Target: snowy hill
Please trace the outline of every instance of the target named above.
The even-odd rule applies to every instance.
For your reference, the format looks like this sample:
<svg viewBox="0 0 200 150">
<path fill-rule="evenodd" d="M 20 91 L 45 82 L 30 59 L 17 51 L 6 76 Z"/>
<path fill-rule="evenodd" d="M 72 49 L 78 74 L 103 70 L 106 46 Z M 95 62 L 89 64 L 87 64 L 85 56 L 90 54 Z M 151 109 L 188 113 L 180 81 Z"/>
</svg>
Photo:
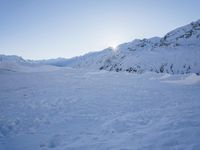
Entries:
<svg viewBox="0 0 200 150">
<path fill-rule="evenodd" d="M 13 55 L 0 55 L 0 72 L 5 71 L 9 71 L 13 72 L 14 70 L 14 72 L 18 71 L 23 72 L 33 72 L 50 71 L 58 70 L 61 69 L 55 66 L 50 65 L 40 64 L 35 61 L 27 60 L 25 60 L 21 57 Z"/>
<path fill-rule="evenodd" d="M 3 70 L 3 69 L 8 70 L 13 70 L 11 71 L 17 70 L 21 70 L 19 69 L 23 66 L 27 66 L 28 64 L 28 62 L 21 57 L 13 55 L 8 56 L 4 55 L 0 55 L 0 69 Z"/>
<path fill-rule="evenodd" d="M 4 55 L 0 55 L 0 62 L 1 64 L 6 63 L 11 63 L 22 64 L 26 64 L 27 63 L 26 60 L 25 60 L 21 57 L 13 55 L 8 55 L 10 56 Z"/>
<path fill-rule="evenodd" d="M 176 29 L 168 33 L 162 38 L 157 37 L 146 39 L 141 40 L 137 39 L 131 42 L 126 43 L 119 45 L 116 49 L 108 48 L 102 51 L 90 53 L 82 56 L 64 60 L 54 60 L 54 62 L 46 60 L 44 64 L 48 64 L 60 66 L 68 66 L 76 68 L 85 68 L 105 70 L 120 72 L 119 71 L 135 72 L 139 73 L 147 71 L 160 72 L 166 72 L 172 74 L 198 73 L 200 73 L 200 20 L 190 23 L 191 24 Z"/>
</svg>

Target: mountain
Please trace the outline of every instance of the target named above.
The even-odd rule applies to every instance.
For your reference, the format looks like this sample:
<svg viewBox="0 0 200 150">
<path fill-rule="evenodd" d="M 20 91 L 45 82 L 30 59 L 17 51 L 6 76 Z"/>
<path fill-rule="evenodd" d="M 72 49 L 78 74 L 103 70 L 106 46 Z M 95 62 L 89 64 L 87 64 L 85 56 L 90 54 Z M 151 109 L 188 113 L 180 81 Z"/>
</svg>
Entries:
<svg viewBox="0 0 200 150">
<path fill-rule="evenodd" d="M 162 38 L 155 37 L 148 39 L 137 39 L 130 42 L 119 45 L 116 49 L 110 48 L 97 52 L 88 53 L 88 54 L 70 59 L 55 59 L 54 61 L 50 60 L 50 61 L 46 60 L 44 64 L 49 64 L 59 66 L 69 66 L 75 68 L 85 68 L 105 70 L 118 72 L 121 71 L 141 73 L 147 71 L 151 71 L 160 73 L 164 72 L 172 74 L 200 73 L 200 19 L 187 25 L 176 29 L 168 33 Z"/>
<path fill-rule="evenodd" d="M 121 71 L 137 73 L 142 73 L 146 71 L 150 71 L 160 73 L 164 72 L 172 74 L 178 74 L 195 73 L 200 74 L 200 20 L 187 25 L 176 29 L 168 33 L 162 38 L 158 37 L 154 37 L 149 39 L 137 39 L 127 43 L 123 43 L 114 49 L 110 47 L 98 52 L 93 52 L 86 54 L 82 56 L 76 57 L 69 59 L 62 58 L 45 60 L 34 61 L 34 63 L 42 65 L 51 65 L 61 67 L 65 67 L 80 68 L 98 70 L 103 70 L 120 72 Z M 21 60 L 20 63 L 25 61 L 20 58 L 16 58 L 16 61 Z M 30 64 L 30 61 L 26 62 Z"/>
<path fill-rule="evenodd" d="M 61 69 L 55 66 L 42 64 L 41 64 L 36 61 L 28 60 L 26 60 L 19 56 L 11 55 L 0 55 L 0 72 L 5 71 L 9 71 L 14 72 L 18 71 L 23 72 L 36 72 L 53 71 Z"/>
<path fill-rule="evenodd" d="M 3 63 L 10 63 L 25 64 L 26 63 L 26 59 L 25 61 L 22 57 L 14 55 L 0 55 L 0 61 L 1 65 Z"/>
<path fill-rule="evenodd" d="M 0 69 L 3 70 L 1 69 L 8 70 L 20 70 L 18 69 L 22 66 L 24 66 L 28 65 L 28 62 L 21 57 L 13 55 L 8 55 L 10 56 L 4 55 L 0 55 Z"/>
</svg>

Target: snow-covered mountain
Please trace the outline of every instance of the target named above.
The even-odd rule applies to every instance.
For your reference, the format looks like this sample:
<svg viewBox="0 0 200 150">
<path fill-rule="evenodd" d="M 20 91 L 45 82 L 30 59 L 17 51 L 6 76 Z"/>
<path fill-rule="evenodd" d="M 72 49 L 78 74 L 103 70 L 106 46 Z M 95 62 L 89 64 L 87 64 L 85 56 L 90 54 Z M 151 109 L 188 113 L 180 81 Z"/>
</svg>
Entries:
<svg viewBox="0 0 200 150">
<path fill-rule="evenodd" d="M 162 72 L 173 73 L 171 74 L 180 73 L 190 73 L 188 72 L 200 73 L 200 20 L 197 21 L 182 27 L 176 29 L 168 33 L 162 38 L 156 37 L 149 39 L 137 40 L 119 45 L 116 49 L 109 48 L 101 52 L 93 53 L 77 58 L 77 62 L 72 67 L 89 67 L 103 70 L 118 71 L 138 72 L 138 73 L 146 71 Z"/>
<path fill-rule="evenodd" d="M 0 71 L 12 71 L 29 72 L 34 72 L 49 71 L 53 71 L 61 69 L 55 66 L 42 64 L 41 64 L 36 61 L 28 60 L 26 60 L 21 57 L 13 55 L 0 55 Z"/>
<path fill-rule="evenodd" d="M 18 70 L 21 66 L 25 66 L 30 64 L 29 63 L 21 57 L 13 55 L 8 55 L 10 56 L 4 55 L 0 55 L 0 69 L 11 70 Z"/>
<path fill-rule="evenodd" d="M 13 55 L 0 55 L 0 61 L 1 65 L 3 63 L 13 63 L 22 64 L 26 64 L 24 63 L 28 62 L 21 57 Z"/>
<path fill-rule="evenodd" d="M 164 72 L 172 74 L 176 74 L 195 73 L 200 74 L 200 20 L 187 25 L 176 29 L 168 33 L 162 38 L 156 37 L 148 39 L 137 39 L 130 42 L 119 45 L 116 49 L 111 48 L 107 48 L 101 51 L 88 53 L 82 56 L 76 57 L 69 59 L 62 58 L 38 61 L 34 63 L 41 64 L 50 65 L 62 67 L 66 66 L 76 68 L 92 69 L 97 70 L 102 70 L 115 71 L 117 72 L 122 71 L 140 73 L 147 71 L 150 71 L 160 73 Z"/>
<path fill-rule="evenodd" d="M 88 54 L 70 59 L 57 59 L 48 61 L 47 59 L 45 62 L 45 64 L 49 64 L 59 66 L 68 66 L 76 68 L 85 68 L 105 70 L 112 71 L 121 71 L 134 72 L 141 73 L 145 71 L 162 72 L 173 74 L 198 73 L 200 73 L 200 19 L 187 25 L 176 29 L 168 33 L 162 38 L 156 37 L 141 40 L 137 39 L 131 42 L 126 43 L 119 45 L 116 49 L 108 48 L 102 51 L 89 53 Z M 44 61 L 40 62 L 44 64 Z"/>
</svg>

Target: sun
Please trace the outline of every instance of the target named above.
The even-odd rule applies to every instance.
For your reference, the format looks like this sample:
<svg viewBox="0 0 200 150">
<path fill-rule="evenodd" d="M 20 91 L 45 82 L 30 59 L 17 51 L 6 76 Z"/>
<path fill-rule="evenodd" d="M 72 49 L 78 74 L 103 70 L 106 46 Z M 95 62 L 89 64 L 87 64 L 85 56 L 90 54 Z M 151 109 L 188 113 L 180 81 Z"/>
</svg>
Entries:
<svg viewBox="0 0 200 150">
<path fill-rule="evenodd" d="M 117 47 L 117 45 L 112 45 L 111 47 L 112 49 L 116 49 Z"/>
<path fill-rule="evenodd" d="M 112 48 L 112 50 L 117 50 L 120 42 L 119 43 L 119 39 L 118 41 L 115 37 L 115 39 L 113 38 L 112 37 L 110 41 L 108 41 L 108 43 L 110 48 Z"/>
<path fill-rule="evenodd" d="M 111 46 L 110 47 L 114 50 L 116 50 L 118 46 L 117 44 L 111 44 Z"/>
</svg>

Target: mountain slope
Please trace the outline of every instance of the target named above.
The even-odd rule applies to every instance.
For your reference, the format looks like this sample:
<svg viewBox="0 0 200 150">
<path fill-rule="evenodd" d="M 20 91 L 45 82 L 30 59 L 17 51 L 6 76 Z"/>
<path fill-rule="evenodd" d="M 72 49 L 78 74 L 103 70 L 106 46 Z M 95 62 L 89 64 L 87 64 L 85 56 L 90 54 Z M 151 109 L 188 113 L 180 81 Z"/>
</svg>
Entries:
<svg viewBox="0 0 200 150">
<path fill-rule="evenodd" d="M 165 72 L 173 74 L 200 73 L 200 19 L 187 25 L 176 29 L 168 33 L 162 38 L 157 37 L 146 39 L 141 40 L 137 39 L 131 42 L 126 43 L 119 45 L 116 49 L 108 48 L 102 51 L 91 53 L 78 57 L 66 60 L 65 61 L 61 60 L 54 61 L 54 65 L 63 64 L 59 66 L 68 66 L 76 68 L 85 68 L 105 70 L 112 71 L 121 71 L 134 72 L 141 73 L 145 71 L 161 72 Z M 53 64 L 46 60 L 45 64 Z"/>
<path fill-rule="evenodd" d="M 36 61 L 26 60 L 21 57 L 13 55 L 0 55 L 0 72 L 7 71 L 16 72 L 35 72 L 52 71 L 59 70 L 60 68 L 55 66 L 49 65 L 41 64 Z"/>
<path fill-rule="evenodd" d="M 182 27 L 176 29 L 168 33 L 162 38 L 155 37 L 150 39 L 137 40 L 127 43 L 120 45 L 108 55 L 96 60 L 96 61 L 92 60 L 86 56 L 80 57 L 80 60 L 84 58 L 88 62 L 81 61 L 78 65 L 74 63 L 74 67 L 87 67 L 89 66 L 97 69 L 113 71 L 122 71 L 135 72 L 140 73 L 146 71 L 163 72 L 172 73 L 170 74 L 189 73 L 191 72 L 196 73 L 200 73 L 200 20 L 197 21 Z"/>
</svg>

